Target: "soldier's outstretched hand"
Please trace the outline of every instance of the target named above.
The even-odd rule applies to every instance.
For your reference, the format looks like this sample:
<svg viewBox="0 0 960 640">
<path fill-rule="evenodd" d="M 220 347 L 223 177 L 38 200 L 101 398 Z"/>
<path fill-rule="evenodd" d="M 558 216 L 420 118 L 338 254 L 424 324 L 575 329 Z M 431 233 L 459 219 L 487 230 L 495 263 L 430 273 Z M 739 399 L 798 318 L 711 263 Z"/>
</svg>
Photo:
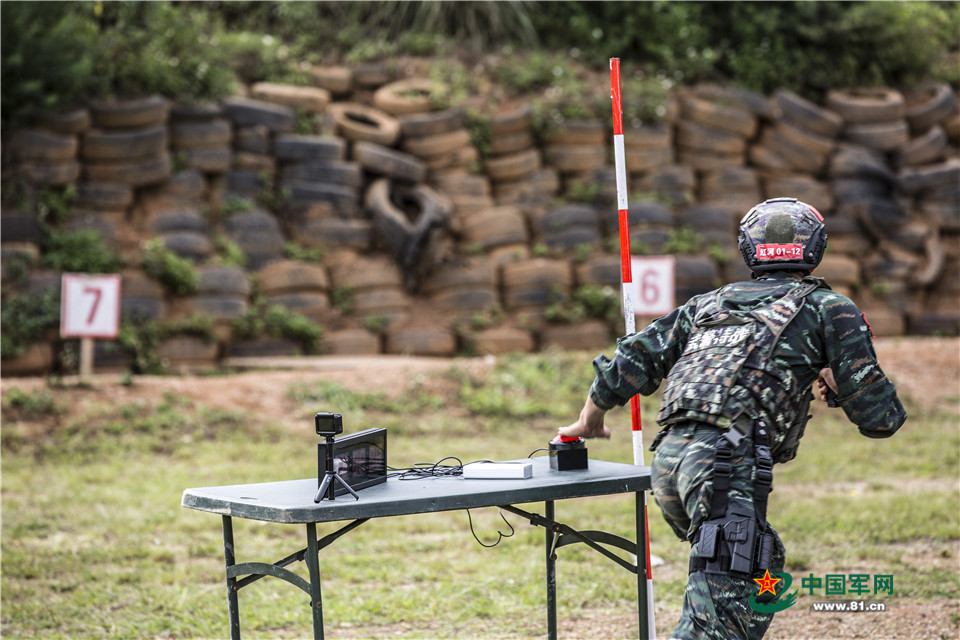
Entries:
<svg viewBox="0 0 960 640">
<path fill-rule="evenodd" d="M 571 437 L 596 438 L 609 439 L 611 434 L 610 430 L 604 423 L 605 410 L 600 409 L 588 396 L 588 398 L 576 422 L 566 427 L 560 428 L 557 435 Z"/>
</svg>

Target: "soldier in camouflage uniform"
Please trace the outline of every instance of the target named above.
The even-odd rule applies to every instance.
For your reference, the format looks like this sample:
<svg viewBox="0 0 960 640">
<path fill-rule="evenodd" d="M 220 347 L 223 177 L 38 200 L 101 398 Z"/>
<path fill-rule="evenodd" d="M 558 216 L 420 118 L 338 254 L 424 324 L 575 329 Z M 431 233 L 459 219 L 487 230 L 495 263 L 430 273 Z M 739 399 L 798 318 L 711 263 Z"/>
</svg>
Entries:
<svg viewBox="0 0 960 640">
<path fill-rule="evenodd" d="M 792 460 L 802 437 L 815 381 L 821 398 L 841 407 L 865 437 L 889 438 L 907 419 L 894 387 L 877 364 L 868 323 L 853 302 L 810 274 L 820 261 L 827 242 L 822 216 L 812 207 L 793 198 L 776 198 L 757 205 L 740 221 L 739 248 L 754 277 L 695 297 L 641 331 L 620 339 L 613 360 L 601 355 L 594 362 L 596 376 L 577 422 L 558 431 L 563 436 L 609 437 L 603 414 L 638 394 L 650 395 L 666 380 L 658 422 L 664 427 L 653 442 L 652 489 L 664 516 L 678 537 L 691 543 L 690 572 L 680 620 L 670 638 L 761 639 L 774 614 L 759 612 L 749 604 L 777 598 L 784 589 L 758 596 L 758 578 L 783 571 L 785 550 L 776 531 L 766 521 L 766 499 L 772 484 L 772 463 Z"/>
</svg>

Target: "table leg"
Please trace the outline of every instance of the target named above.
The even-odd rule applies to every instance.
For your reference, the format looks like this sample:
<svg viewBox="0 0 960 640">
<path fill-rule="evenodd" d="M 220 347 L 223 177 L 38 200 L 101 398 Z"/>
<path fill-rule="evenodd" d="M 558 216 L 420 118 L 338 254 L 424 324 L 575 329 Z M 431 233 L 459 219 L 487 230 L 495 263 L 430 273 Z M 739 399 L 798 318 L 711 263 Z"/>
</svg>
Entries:
<svg viewBox="0 0 960 640">
<path fill-rule="evenodd" d="M 238 595 L 238 591 L 236 587 L 236 578 L 228 576 L 226 580 L 230 626 L 230 632 L 232 640 L 240 640 L 240 629 Z M 225 563 L 227 570 L 235 564 L 235 553 L 232 520 L 231 516 L 223 516 L 223 533 L 225 557 Z"/>
<path fill-rule="evenodd" d="M 314 640 L 324 640 L 322 604 L 318 551 L 318 544 L 315 523 L 306 523 L 307 551 L 305 559 L 309 570 L 311 594 L 311 605 L 313 616 Z"/>
<path fill-rule="evenodd" d="M 637 575 L 639 623 L 639 636 L 641 640 L 648 637 L 649 624 L 647 606 L 648 601 L 647 588 L 647 580 L 649 569 L 647 565 L 648 554 L 645 546 L 647 538 L 646 527 L 646 504 L 643 492 L 636 492 L 636 504 L 635 509 L 637 544 Z"/>
<path fill-rule="evenodd" d="M 557 614 L 556 591 L 556 567 L 555 542 L 557 533 L 549 527 L 545 527 L 546 537 L 546 572 L 548 640 L 557 640 Z M 545 501 L 545 517 L 551 521 L 555 519 L 555 508 L 554 501 Z"/>
</svg>

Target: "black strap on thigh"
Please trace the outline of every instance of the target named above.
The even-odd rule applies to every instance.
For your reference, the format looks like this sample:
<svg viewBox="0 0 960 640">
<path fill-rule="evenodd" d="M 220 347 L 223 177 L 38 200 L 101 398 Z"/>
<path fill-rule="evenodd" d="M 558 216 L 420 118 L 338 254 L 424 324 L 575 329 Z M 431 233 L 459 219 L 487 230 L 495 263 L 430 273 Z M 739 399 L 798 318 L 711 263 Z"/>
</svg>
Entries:
<svg viewBox="0 0 960 640">
<path fill-rule="evenodd" d="M 716 446 L 715 461 L 713 467 L 713 490 L 709 520 L 720 518 L 726 514 L 732 469 L 730 461 L 732 457 L 732 447 L 726 438 L 721 435 Z"/>
<path fill-rule="evenodd" d="M 768 428 L 762 420 L 757 420 L 754 426 L 754 448 L 756 468 L 756 477 L 754 487 L 754 509 L 760 531 L 765 531 L 767 527 L 766 519 L 769 494 L 772 490 L 773 472 L 772 474 L 773 461 L 769 444 Z"/>
</svg>

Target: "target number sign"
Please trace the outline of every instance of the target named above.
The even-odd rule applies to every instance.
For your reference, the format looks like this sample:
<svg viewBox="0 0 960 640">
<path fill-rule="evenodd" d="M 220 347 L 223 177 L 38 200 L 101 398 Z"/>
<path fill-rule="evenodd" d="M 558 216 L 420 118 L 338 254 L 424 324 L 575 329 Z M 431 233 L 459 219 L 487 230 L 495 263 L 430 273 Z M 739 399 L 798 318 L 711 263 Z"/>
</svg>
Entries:
<svg viewBox="0 0 960 640">
<path fill-rule="evenodd" d="M 120 309 L 120 290 L 121 276 L 114 275 L 63 274 L 61 294 L 61 325 L 60 332 L 62 337 L 99 338 L 115 338 L 118 332 Z"/>
<path fill-rule="evenodd" d="M 634 287 L 634 307 L 635 315 L 639 317 L 659 317 L 670 313 L 675 307 L 675 262 L 673 256 L 647 256 L 631 258 L 632 279 Z"/>
</svg>

